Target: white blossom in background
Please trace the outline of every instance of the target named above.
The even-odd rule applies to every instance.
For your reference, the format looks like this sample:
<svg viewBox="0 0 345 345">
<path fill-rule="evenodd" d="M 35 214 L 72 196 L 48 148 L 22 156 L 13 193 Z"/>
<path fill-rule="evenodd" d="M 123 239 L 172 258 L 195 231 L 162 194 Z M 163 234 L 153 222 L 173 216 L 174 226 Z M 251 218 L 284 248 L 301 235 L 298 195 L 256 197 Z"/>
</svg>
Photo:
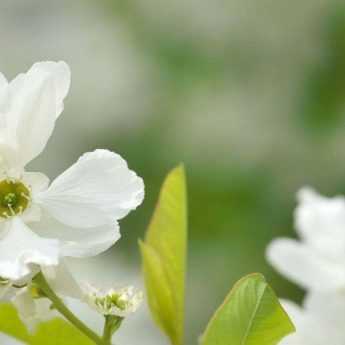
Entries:
<svg viewBox="0 0 345 345">
<path fill-rule="evenodd" d="M 268 261 L 284 276 L 307 290 L 306 296 L 301 307 L 290 301 L 282 300 L 283 305 L 290 316 L 296 327 L 296 333 L 285 338 L 279 345 L 322 345 L 330 343 L 334 345 L 345 345 L 345 334 L 344 330 L 345 314 L 345 198 L 341 196 L 330 198 L 324 197 L 309 188 L 304 188 L 298 194 L 298 205 L 295 211 L 295 227 L 299 236 L 298 240 L 285 238 L 274 240 L 269 246 L 267 252 Z"/>
<path fill-rule="evenodd" d="M 10 82 L 0 73 L 0 259 L 0 277 L 13 281 L 28 277 L 40 266 L 57 266 L 61 258 L 66 256 L 75 257 L 93 256 L 107 249 L 120 238 L 118 221 L 141 203 L 144 195 L 143 181 L 132 171 L 128 169 L 127 164 L 118 154 L 105 150 L 98 150 L 84 154 L 78 161 L 58 177 L 49 186 L 49 180 L 43 173 L 29 172 L 25 170 L 26 165 L 43 151 L 54 128 L 56 120 L 63 110 L 63 103 L 70 86 L 70 70 L 65 62 L 43 62 L 34 64 L 27 73 L 19 75 Z"/>
<path fill-rule="evenodd" d="M 283 238 L 274 240 L 268 248 L 267 253 L 268 261 L 283 275 L 307 290 L 320 291 L 325 291 L 329 290 L 338 291 L 345 291 L 345 198 L 341 196 L 330 198 L 324 197 L 309 188 L 304 188 L 298 194 L 298 199 L 299 203 L 295 213 L 295 225 L 299 238 L 298 240 Z"/>
<path fill-rule="evenodd" d="M 345 314 L 345 295 L 341 295 L 334 293 L 319 293 L 312 292 L 307 294 L 302 307 L 301 307 L 290 301 L 282 301 L 285 308 L 295 325 L 297 332 L 285 338 L 279 345 L 323 345 L 328 344 L 337 345 L 341 345 L 345 344 L 345 334 L 344 330 Z"/>
<path fill-rule="evenodd" d="M 98 312 L 103 315 L 110 315 L 122 317 L 125 317 L 130 314 L 135 312 L 143 301 L 143 294 L 141 291 L 137 291 L 134 287 L 130 286 L 124 288 L 116 289 L 110 289 L 106 291 L 98 289 L 88 284 L 84 286 L 85 295 L 85 299 L 89 306 Z"/>
</svg>

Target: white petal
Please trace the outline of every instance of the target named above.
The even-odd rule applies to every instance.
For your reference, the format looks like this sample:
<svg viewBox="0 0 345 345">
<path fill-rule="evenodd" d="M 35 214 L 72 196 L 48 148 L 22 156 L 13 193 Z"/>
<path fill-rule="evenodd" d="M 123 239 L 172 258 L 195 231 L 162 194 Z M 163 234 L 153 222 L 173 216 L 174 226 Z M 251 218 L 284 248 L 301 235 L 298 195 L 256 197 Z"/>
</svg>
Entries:
<svg viewBox="0 0 345 345">
<path fill-rule="evenodd" d="M 65 62 L 61 61 L 57 63 L 55 62 L 47 61 L 45 62 L 40 62 L 33 65 L 29 73 L 40 73 L 44 72 L 50 75 L 53 79 L 55 87 L 56 93 L 56 116 L 59 116 L 63 110 L 63 100 L 67 95 L 69 91 L 71 80 L 71 74 L 69 66 Z"/>
<path fill-rule="evenodd" d="M 68 91 L 70 80 L 70 72 L 68 66 L 62 62 L 57 63 L 49 62 L 35 64 L 26 74 L 21 74 L 14 79 L 9 85 L 10 93 L 10 101 L 9 110 L 5 113 L 6 122 L 5 126 L 7 134 L 2 143 L 2 147 L 9 145 L 17 154 L 13 157 L 6 149 L 2 149 L 3 153 L 8 156 L 6 158 L 10 167 L 22 167 L 42 152 L 54 128 L 56 119 L 63 109 L 63 101 Z"/>
<path fill-rule="evenodd" d="M 345 306 L 344 295 L 341 293 L 318 292 L 312 291 L 306 294 L 306 297 L 304 301 L 303 319 L 298 321 L 296 325 L 301 340 L 301 344 L 313 344 L 321 345 L 328 344 L 330 339 L 332 339 L 332 345 L 343 345 L 345 342 L 345 334 L 343 330 L 343 326 L 345 318 Z"/>
<path fill-rule="evenodd" d="M 283 339 L 279 345 L 322 345 L 327 344 L 329 339 L 333 339 L 332 340 L 332 345 L 338 345 L 343 344 L 343 342 L 333 341 L 333 340 L 338 339 L 337 334 L 335 334 L 333 327 L 330 327 L 330 325 L 325 323 L 320 319 L 320 315 L 315 314 L 303 308 L 303 309 L 294 303 L 289 301 L 284 300 L 282 303 L 283 306 L 291 318 L 296 328 L 296 333 L 290 335 Z"/>
<path fill-rule="evenodd" d="M 31 195 L 31 200 L 30 207 L 27 208 L 21 216 L 25 223 L 29 223 L 35 221 L 39 221 L 41 217 L 41 208 L 35 203 L 34 196 L 41 191 L 46 190 L 49 184 L 49 178 L 45 175 L 41 173 L 35 172 L 24 172 L 21 176 L 21 180 L 30 191 Z"/>
<path fill-rule="evenodd" d="M 129 170 L 126 161 L 116 154 L 106 150 L 97 150 L 93 152 L 84 154 L 75 164 L 54 180 L 50 187 L 36 196 L 36 200 L 47 210 L 62 223 L 79 228 L 87 228 L 105 225 L 112 221 L 117 220 L 123 217 L 138 206 L 142 202 L 144 195 L 144 185 L 142 179 L 137 176 L 133 171 Z"/>
<path fill-rule="evenodd" d="M 81 288 L 68 269 L 65 263 L 61 261 L 58 266 L 51 266 L 47 267 L 43 266 L 41 267 L 42 271 L 50 286 L 58 295 L 62 295 L 66 297 L 69 297 L 81 300 L 83 295 Z"/>
<path fill-rule="evenodd" d="M 33 196 L 38 193 L 48 188 L 49 184 L 49 179 L 45 174 L 37 172 L 24 172 L 22 176 L 22 182 L 30 189 Z"/>
<path fill-rule="evenodd" d="M 293 302 L 285 299 L 281 299 L 280 301 L 284 309 L 287 313 L 291 319 L 293 323 L 298 324 L 300 323 L 304 316 L 304 311 L 300 306 Z"/>
<path fill-rule="evenodd" d="M 288 300 L 282 300 L 280 301 L 283 307 L 291 319 L 293 323 L 297 328 L 302 325 L 303 325 L 304 317 L 304 310 L 299 306 L 293 302 Z M 300 335 L 298 330 L 297 329 L 297 333 L 294 333 L 284 338 L 279 344 L 280 345 L 302 345 L 300 341 L 301 340 Z M 303 345 L 307 345 L 309 344 L 305 342 L 305 338 L 304 341 Z"/>
<path fill-rule="evenodd" d="M 31 265 L 57 265 L 59 256 L 59 246 L 58 241 L 54 240 L 41 238 L 30 230 L 19 217 L 14 217 L 3 223 L 4 228 L 0 242 L 0 276 L 14 280 L 17 280 L 26 276 L 32 271 Z"/>
<path fill-rule="evenodd" d="M 97 227 L 84 229 L 70 227 L 60 222 L 43 211 L 40 222 L 31 223 L 30 226 L 36 233 L 43 237 L 59 239 L 60 245 L 60 255 L 70 257 L 83 257 L 96 255 L 108 249 L 120 238 L 119 227 L 116 222 Z"/>
<path fill-rule="evenodd" d="M 5 110 L 5 106 L 7 105 L 8 99 L 8 82 L 4 75 L 1 72 L 0 74 L 0 115 L 1 117 Z M 0 118 L 0 124 L 2 120 Z"/>
<path fill-rule="evenodd" d="M 336 262 L 329 260 L 309 246 L 293 240 L 287 239 L 277 239 L 270 244 L 267 251 L 267 259 L 280 273 L 292 281 L 308 289 L 325 290 L 337 289 L 345 287 L 345 277 L 344 262 Z"/>
<path fill-rule="evenodd" d="M 17 309 L 20 319 L 25 323 L 26 323 L 27 327 L 32 331 L 36 324 L 33 319 L 35 315 L 35 306 L 34 301 L 30 293 L 27 288 L 23 288 L 17 292 L 12 301 L 14 305 Z"/>
<path fill-rule="evenodd" d="M 310 291 L 306 296 L 304 302 L 304 306 L 307 312 L 314 315 L 317 315 L 323 322 L 325 324 L 333 325 L 343 333 L 343 337 L 345 342 L 345 333 L 342 332 L 345 321 L 345 293 L 340 291 L 336 293 L 332 292 L 320 292 Z"/>
<path fill-rule="evenodd" d="M 17 308 L 20 319 L 25 323 L 30 332 L 34 332 L 39 323 L 50 319 L 58 316 L 57 312 L 51 309 L 51 301 L 45 298 L 33 299 L 33 298 L 28 288 L 22 288 L 16 295 L 12 301 L 16 308 Z"/>
<path fill-rule="evenodd" d="M 320 251 L 329 255 L 336 259 L 340 256 L 343 260 L 345 256 L 345 198 L 341 197 L 327 198 L 318 194 L 309 188 L 304 188 L 298 193 L 299 204 L 295 212 L 295 225 L 298 232 L 303 239 L 309 244 Z"/>
</svg>

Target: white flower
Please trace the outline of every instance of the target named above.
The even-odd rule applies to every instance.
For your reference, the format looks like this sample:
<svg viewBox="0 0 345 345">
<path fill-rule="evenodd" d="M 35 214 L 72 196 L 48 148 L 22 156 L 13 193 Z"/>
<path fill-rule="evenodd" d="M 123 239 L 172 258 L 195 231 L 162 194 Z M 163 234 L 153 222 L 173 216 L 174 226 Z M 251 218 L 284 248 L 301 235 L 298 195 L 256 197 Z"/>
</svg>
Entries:
<svg viewBox="0 0 345 345">
<path fill-rule="evenodd" d="M 70 69 L 64 62 L 41 62 L 33 65 L 27 73 L 19 75 L 10 82 L 0 73 L 0 276 L 6 279 L 17 280 L 29 275 L 36 266 L 48 266 L 57 265 L 63 256 L 79 257 L 95 255 L 109 248 L 120 236 L 117 220 L 121 219 L 142 202 L 144 193 L 143 181 L 133 171 L 129 170 L 125 161 L 118 155 L 106 150 L 98 150 L 85 154 L 73 165 L 53 181 L 49 187 L 49 179 L 41 173 L 26 172 L 25 166 L 42 152 L 54 128 L 56 120 L 63 110 L 63 102 L 68 92 L 70 84 Z"/>
<path fill-rule="evenodd" d="M 307 289 L 319 291 L 336 290 L 345 290 L 345 198 L 340 196 L 332 198 L 323 197 L 309 189 L 303 189 L 298 193 L 299 204 L 295 213 L 295 226 L 300 239 L 296 240 L 290 239 L 276 239 L 270 245 L 267 251 L 268 261 L 282 274 L 296 283 Z"/>
<path fill-rule="evenodd" d="M 345 316 L 345 296 L 341 294 L 312 292 L 307 295 L 305 299 L 302 307 L 299 306 L 289 301 L 282 301 L 282 303 L 295 325 L 297 332 L 283 339 L 278 345 L 323 345 L 331 343 L 333 345 L 341 345 L 345 344 L 345 334 L 344 330 Z"/>
<path fill-rule="evenodd" d="M 103 291 L 95 288 L 90 285 L 85 285 L 84 289 L 85 291 L 85 299 L 88 305 L 103 315 L 112 315 L 122 317 L 126 317 L 127 315 L 136 311 L 142 302 L 143 296 L 142 292 L 136 290 L 131 286 L 119 289 L 111 289 L 107 291 Z"/>
</svg>

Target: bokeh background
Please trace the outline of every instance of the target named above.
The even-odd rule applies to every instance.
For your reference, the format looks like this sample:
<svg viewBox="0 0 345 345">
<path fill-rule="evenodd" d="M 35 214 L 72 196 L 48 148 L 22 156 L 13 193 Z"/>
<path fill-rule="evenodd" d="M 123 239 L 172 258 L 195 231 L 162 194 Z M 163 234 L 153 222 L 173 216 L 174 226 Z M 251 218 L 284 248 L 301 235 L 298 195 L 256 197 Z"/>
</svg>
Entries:
<svg viewBox="0 0 345 345">
<path fill-rule="evenodd" d="M 294 236 L 293 219 L 296 192 L 302 185 L 311 185 L 326 194 L 345 193 L 345 7 L 343 1 L 329 0 L 294 0 L 288 1 L 250 0 L 124 0 L 73 0 L 48 1 L 40 0 L 2 0 L 0 4 L 0 68 L 10 79 L 39 60 L 65 60 L 72 68 L 72 87 L 62 116 L 45 152 L 32 165 L 32 169 L 43 171 L 53 178 L 76 160 L 82 153 L 99 147 L 114 150 L 126 158 L 130 166 L 144 178 L 146 185 L 146 199 L 143 206 L 121 222 L 123 239 L 108 252 L 84 265 L 74 261 L 77 274 L 97 282 L 141 284 L 137 239 L 143 236 L 165 174 L 179 162 L 184 162 L 187 170 L 190 208 L 189 218 L 190 226 L 187 308 L 187 344 L 195 344 L 207 321 L 234 282 L 245 274 L 256 271 L 264 273 L 279 295 L 299 301 L 303 293 L 272 270 L 265 260 L 265 248 L 272 238 L 279 236 Z M 142 308 L 140 313 L 128 321 L 118 335 L 117 345 L 163 345 L 168 343 L 153 326 L 146 309 Z"/>
</svg>

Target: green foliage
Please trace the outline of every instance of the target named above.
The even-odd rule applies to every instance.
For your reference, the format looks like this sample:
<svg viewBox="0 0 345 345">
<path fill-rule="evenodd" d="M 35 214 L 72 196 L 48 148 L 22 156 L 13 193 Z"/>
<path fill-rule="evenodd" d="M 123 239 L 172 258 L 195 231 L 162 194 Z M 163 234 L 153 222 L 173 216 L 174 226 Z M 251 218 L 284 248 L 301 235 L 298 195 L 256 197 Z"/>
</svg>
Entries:
<svg viewBox="0 0 345 345">
<path fill-rule="evenodd" d="M 262 275 L 258 274 L 252 274 L 241 279 L 233 288 L 223 303 L 216 312 L 208 325 L 202 338 L 201 345 L 276 345 L 285 336 L 291 333 L 295 330 L 293 325 L 288 316 L 283 309 L 273 291 L 267 283 Z"/>
<path fill-rule="evenodd" d="M 323 44 L 323 56 L 317 64 L 311 64 L 310 71 L 305 87 L 306 91 L 303 99 L 302 118 L 311 129 L 317 130 L 316 132 L 320 134 L 327 135 L 327 129 L 337 129 L 343 118 L 343 111 L 345 104 L 344 90 L 345 84 L 345 44 L 344 40 L 345 28 L 345 8 L 344 4 L 340 3 L 330 13 L 326 13 L 325 19 L 325 24 L 321 29 Z"/>
<path fill-rule="evenodd" d="M 20 340 L 25 342 L 29 342 L 30 337 L 26 328 L 19 318 L 16 309 L 10 304 L 5 303 L 0 305 L 0 331 L 16 338 Z"/>
<path fill-rule="evenodd" d="M 40 324 L 34 334 L 29 334 L 25 326 L 19 318 L 17 312 L 13 306 L 9 304 L 0 304 L 0 331 L 14 337 L 23 342 L 30 345 L 44 345 L 48 344 L 53 345 L 93 345 L 94 343 L 63 319 L 57 318 Z"/>
<path fill-rule="evenodd" d="M 170 339 L 173 345 L 180 345 L 183 343 L 184 331 L 184 310 L 185 288 L 186 249 L 187 237 L 187 208 L 185 175 L 183 166 L 179 166 L 172 171 L 167 177 L 161 189 L 159 200 L 146 235 L 145 242 L 140 242 L 140 246 L 143 260 L 143 268 L 149 304 L 153 317 L 159 326 L 167 335 Z"/>
</svg>

